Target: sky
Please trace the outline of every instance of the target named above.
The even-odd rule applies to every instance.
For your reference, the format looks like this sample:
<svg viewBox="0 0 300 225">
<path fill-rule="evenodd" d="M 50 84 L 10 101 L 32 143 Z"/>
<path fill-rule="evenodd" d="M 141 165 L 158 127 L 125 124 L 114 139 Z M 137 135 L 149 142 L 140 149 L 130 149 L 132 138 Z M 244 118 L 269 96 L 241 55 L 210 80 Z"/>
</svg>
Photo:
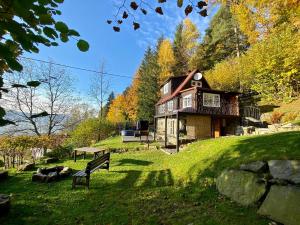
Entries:
<svg viewBox="0 0 300 225">
<path fill-rule="evenodd" d="M 121 26 L 121 32 L 117 33 L 112 30 L 112 26 L 107 24 L 106 21 L 113 18 L 117 11 L 118 7 L 124 0 L 65 0 L 60 9 L 63 14 L 56 19 L 65 22 L 71 28 L 76 30 L 81 34 L 81 38 L 89 42 L 90 48 L 88 52 L 80 52 L 76 46 L 76 40 L 70 39 L 69 43 L 62 43 L 57 47 L 50 48 L 41 46 L 38 54 L 32 54 L 26 53 L 24 56 L 47 61 L 52 60 L 57 63 L 99 71 L 101 61 L 105 63 L 105 72 L 110 73 L 133 77 L 141 62 L 145 51 L 148 46 L 155 46 L 156 41 L 161 35 L 172 40 L 177 23 L 178 24 L 185 18 L 184 9 L 177 8 L 176 1 L 172 0 L 167 1 L 167 4 L 163 4 L 164 16 L 159 15 L 150 10 L 146 16 L 140 13 L 135 14 L 135 20 L 141 24 L 140 30 L 134 31 L 132 27 L 132 20 L 124 22 Z M 67 70 L 74 79 L 74 89 L 77 95 L 87 99 L 89 90 L 94 73 L 71 69 Z M 189 17 L 197 26 L 203 36 L 205 30 L 208 26 L 211 18 L 218 9 L 214 6 L 208 9 L 209 16 L 204 18 L 193 12 Z M 131 78 L 125 78 L 105 76 L 110 84 L 110 90 L 116 93 L 120 93 L 131 84 Z M 154 6 L 158 5 L 157 0 L 148 0 Z"/>
</svg>

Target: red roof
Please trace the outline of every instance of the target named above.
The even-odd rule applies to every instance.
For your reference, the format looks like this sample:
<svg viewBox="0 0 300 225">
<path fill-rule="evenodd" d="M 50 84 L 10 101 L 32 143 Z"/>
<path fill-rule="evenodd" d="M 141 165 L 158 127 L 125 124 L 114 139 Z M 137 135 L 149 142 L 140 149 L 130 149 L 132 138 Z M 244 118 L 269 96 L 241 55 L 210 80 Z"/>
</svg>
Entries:
<svg viewBox="0 0 300 225">
<path fill-rule="evenodd" d="M 161 104 L 164 103 L 173 98 L 182 91 L 182 90 L 193 76 L 197 71 L 197 69 L 189 73 L 185 80 L 182 82 L 172 94 L 164 97 L 159 100 L 157 104 Z"/>
</svg>

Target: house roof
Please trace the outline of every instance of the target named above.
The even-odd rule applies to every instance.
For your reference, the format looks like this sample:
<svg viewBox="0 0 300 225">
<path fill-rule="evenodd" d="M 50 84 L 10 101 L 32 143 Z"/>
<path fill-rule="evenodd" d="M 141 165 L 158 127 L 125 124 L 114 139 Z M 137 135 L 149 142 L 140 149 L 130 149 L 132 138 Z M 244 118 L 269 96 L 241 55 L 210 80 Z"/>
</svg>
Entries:
<svg viewBox="0 0 300 225">
<path fill-rule="evenodd" d="M 157 104 L 161 104 L 173 98 L 180 92 L 193 76 L 198 70 L 193 70 L 193 71 L 189 73 L 185 79 L 177 88 L 172 94 L 167 96 L 160 99 Z"/>
<path fill-rule="evenodd" d="M 183 89 L 193 77 L 197 72 L 200 72 L 196 69 L 195 69 L 187 75 L 183 82 L 178 86 L 172 94 L 164 97 L 159 100 L 156 105 L 162 104 L 170 100 L 176 96 L 180 93 L 187 90 L 188 89 Z M 240 94 L 237 92 L 231 92 L 216 90 L 211 89 L 208 83 L 204 77 L 203 78 L 209 88 L 201 88 L 197 87 L 197 89 L 201 89 L 201 90 L 213 92 L 218 93 L 236 94 Z M 173 78 L 169 78 L 165 83 L 169 81 L 169 80 Z M 194 88 L 189 88 L 189 90 L 192 89 Z M 179 76 L 182 77 L 184 76 Z"/>
</svg>

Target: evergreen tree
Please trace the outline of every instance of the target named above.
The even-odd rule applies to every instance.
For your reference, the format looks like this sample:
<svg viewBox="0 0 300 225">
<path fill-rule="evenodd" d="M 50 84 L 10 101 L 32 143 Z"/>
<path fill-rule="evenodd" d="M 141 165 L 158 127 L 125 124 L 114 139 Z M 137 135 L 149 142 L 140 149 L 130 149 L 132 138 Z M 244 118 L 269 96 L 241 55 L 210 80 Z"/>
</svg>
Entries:
<svg viewBox="0 0 300 225">
<path fill-rule="evenodd" d="M 176 30 L 173 44 L 173 48 L 175 59 L 175 63 L 173 67 L 173 73 L 175 76 L 179 76 L 184 74 L 187 72 L 188 68 L 188 59 L 186 54 L 185 53 L 185 49 L 183 35 L 183 23 L 180 23 L 176 28 Z"/>
<path fill-rule="evenodd" d="M 152 48 L 148 48 L 146 52 L 140 68 L 139 67 L 140 81 L 138 91 L 138 102 L 137 106 L 138 108 L 137 115 L 138 119 L 143 119 L 153 121 L 154 116 L 155 112 L 155 105 L 158 100 L 159 96 L 159 86 L 158 82 L 159 74 L 159 67 L 157 63 L 157 52 L 150 49 Z M 158 45 L 159 47 L 159 42 Z"/>
<path fill-rule="evenodd" d="M 114 92 L 113 91 L 109 94 L 106 105 L 104 107 L 103 111 L 103 115 L 104 119 L 106 117 L 108 112 L 109 112 L 110 107 L 112 103 L 115 98 Z"/>
<path fill-rule="evenodd" d="M 191 65 L 201 70 L 207 70 L 212 68 L 216 63 L 220 62 L 225 59 L 232 56 L 240 56 L 240 54 L 248 49 L 249 45 L 246 37 L 238 28 L 238 24 L 234 19 L 232 15 L 228 6 L 221 6 L 219 10 L 216 14 L 211 21 L 209 28 L 207 29 L 204 37 L 203 42 L 198 48 L 196 52 L 191 61 Z"/>
</svg>

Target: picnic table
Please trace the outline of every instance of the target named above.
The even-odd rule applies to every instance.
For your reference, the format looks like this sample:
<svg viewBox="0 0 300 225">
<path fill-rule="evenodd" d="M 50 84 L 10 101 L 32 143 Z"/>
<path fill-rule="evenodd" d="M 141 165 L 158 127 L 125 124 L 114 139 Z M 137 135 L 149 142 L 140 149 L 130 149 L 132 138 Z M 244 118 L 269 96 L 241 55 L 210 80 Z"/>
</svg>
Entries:
<svg viewBox="0 0 300 225">
<path fill-rule="evenodd" d="M 86 153 L 93 153 L 94 155 L 94 159 L 95 159 L 100 156 L 99 155 L 100 153 L 104 154 L 105 153 L 105 149 L 101 149 L 92 147 L 81 147 L 83 148 L 78 148 L 74 149 L 74 162 L 76 162 L 77 156 L 77 152 L 83 152 L 83 159 L 85 159 L 86 155 Z"/>
</svg>

